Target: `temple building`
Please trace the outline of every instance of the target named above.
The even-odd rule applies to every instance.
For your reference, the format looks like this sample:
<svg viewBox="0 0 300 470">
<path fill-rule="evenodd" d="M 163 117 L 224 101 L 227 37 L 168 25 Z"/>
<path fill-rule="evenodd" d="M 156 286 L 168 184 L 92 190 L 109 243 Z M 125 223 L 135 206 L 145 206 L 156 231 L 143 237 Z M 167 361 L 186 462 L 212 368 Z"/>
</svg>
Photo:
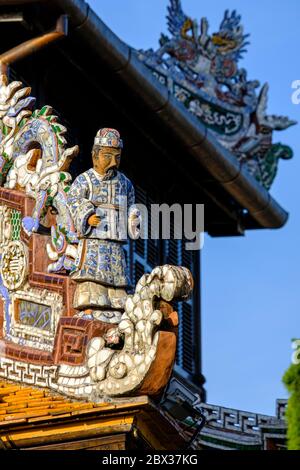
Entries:
<svg viewBox="0 0 300 470">
<path fill-rule="evenodd" d="M 121 169 L 134 184 L 137 202 L 150 207 L 154 204 L 205 204 L 205 232 L 214 237 L 243 236 L 248 230 L 280 228 L 287 222 L 288 213 L 268 192 L 282 162 L 292 157 L 292 151 L 288 146 L 273 142 L 273 131 L 285 129 L 296 123 L 285 117 L 267 114 L 268 84 L 260 88 L 258 81 L 248 81 L 246 70 L 239 67 L 238 62 L 245 52 L 248 36 L 244 34 L 239 14 L 226 12 L 217 32 L 209 34 L 207 21 L 204 17 L 199 24 L 184 13 L 180 0 L 171 0 L 168 10 L 169 37 L 162 34 L 158 50 L 137 51 L 125 44 L 102 21 L 84 0 L 4 0 L 0 6 L 1 67 L 7 74 L 10 82 L 19 81 L 30 89 L 40 116 L 56 116 L 67 129 L 66 139 L 70 148 L 79 147 L 79 153 L 72 162 L 69 171 L 73 178 L 90 168 L 93 139 L 100 127 L 118 129 L 124 141 Z M 194 279 L 194 290 L 190 299 L 172 304 L 179 317 L 176 359 L 173 375 L 161 400 L 161 405 L 147 397 L 133 397 L 115 405 L 79 403 L 37 389 L 38 383 L 17 385 L 0 372 L 0 435 L 0 447 L 31 448 L 134 448 L 138 446 L 168 449 L 172 438 L 178 449 L 189 444 L 194 448 L 239 449 L 279 449 L 285 446 L 284 402 L 278 402 L 275 417 L 269 417 L 207 404 L 201 357 L 201 269 L 200 250 L 186 250 L 187 238 L 175 239 L 173 230 L 170 239 L 131 239 L 125 247 L 132 292 L 143 275 L 162 265 L 182 266 L 190 270 Z M 39 254 L 47 230 L 40 226 L 31 246 L 28 238 L 23 238 L 30 248 L 30 269 L 36 269 L 29 281 L 38 288 L 48 280 L 37 273 L 44 272 L 43 259 L 34 259 L 34 249 Z M 22 396 L 28 409 L 35 395 L 53 411 L 50 419 L 48 414 L 17 412 Z M 11 210 L 17 210 L 27 217 L 28 203 L 25 197 L 14 200 L 6 188 L 1 188 L 1 198 Z M 81 328 L 67 315 L 60 330 L 71 349 L 72 331 Z M 84 442 L 77 435 L 71 418 L 75 415 L 83 427 L 89 415 L 88 431 Z M 54 352 L 57 360 L 76 362 L 66 350 Z M 48 438 L 39 439 L 32 429 L 32 423 L 39 428 L 45 427 Z M 54 423 L 65 422 L 65 434 L 60 437 L 60 445 L 55 440 L 59 427 Z M 1 396 L 11 409 L 6 428 Z M 57 281 L 61 289 L 73 289 L 67 281 Z M 5 339 L 4 325 L 8 322 L 0 318 L 1 338 Z M 83 341 L 91 340 L 93 336 L 90 325 Z M 23 359 L 12 344 L 8 354 L 19 354 L 18 359 Z M 94 430 L 98 425 L 102 430 L 102 437 L 96 436 Z M 49 351 L 43 350 L 43 360 L 49 360 Z M 157 430 L 157 423 L 162 431 L 160 437 Z M 51 105 L 51 112 L 46 109 L 44 105 Z M 19 332 L 17 322 L 13 332 Z M 118 416 L 126 417 L 126 424 Z M 149 216 L 149 227 L 154 222 Z"/>
</svg>

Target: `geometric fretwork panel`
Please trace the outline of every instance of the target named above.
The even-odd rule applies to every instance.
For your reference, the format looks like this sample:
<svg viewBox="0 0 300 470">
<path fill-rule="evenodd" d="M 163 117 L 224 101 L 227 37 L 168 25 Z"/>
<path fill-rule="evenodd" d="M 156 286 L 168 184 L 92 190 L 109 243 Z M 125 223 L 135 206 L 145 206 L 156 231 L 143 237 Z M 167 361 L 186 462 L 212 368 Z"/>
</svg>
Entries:
<svg viewBox="0 0 300 470">
<path fill-rule="evenodd" d="M 250 434 L 256 434 L 260 433 L 260 427 L 270 422 L 270 416 L 233 409 L 207 404 L 201 404 L 201 410 L 205 416 L 207 425 L 222 429 Z M 274 417 L 274 421 L 278 420 Z"/>
</svg>

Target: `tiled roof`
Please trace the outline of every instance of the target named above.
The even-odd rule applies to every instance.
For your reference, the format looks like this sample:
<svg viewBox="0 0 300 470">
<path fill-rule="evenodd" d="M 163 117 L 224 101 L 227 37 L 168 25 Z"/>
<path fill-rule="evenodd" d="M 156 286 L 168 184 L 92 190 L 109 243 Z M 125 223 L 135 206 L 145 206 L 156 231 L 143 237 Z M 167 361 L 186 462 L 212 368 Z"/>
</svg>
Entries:
<svg viewBox="0 0 300 470">
<path fill-rule="evenodd" d="M 133 403 L 127 402 L 113 403 L 97 403 L 73 401 L 57 394 L 41 389 L 19 385 L 2 381 L 0 384 L 0 428 L 20 423 L 31 423 L 56 420 L 62 418 L 95 413 L 121 408 L 129 408 L 137 405 L 137 400 Z M 148 398 L 140 396 L 139 405 L 146 404 Z"/>
<path fill-rule="evenodd" d="M 177 430 L 159 411 L 156 405 L 146 396 L 130 397 L 115 399 L 111 402 L 98 403 L 79 401 L 74 401 L 50 391 L 0 380 L 0 449 L 34 449 L 45 450 L 108 449 L 123 450 L 127 448 L 127 440 L 137 446 L 141 442 L 147 442 L 147 446 L 162 450 L 182 447 L 186 442 Z"/>
</svg>

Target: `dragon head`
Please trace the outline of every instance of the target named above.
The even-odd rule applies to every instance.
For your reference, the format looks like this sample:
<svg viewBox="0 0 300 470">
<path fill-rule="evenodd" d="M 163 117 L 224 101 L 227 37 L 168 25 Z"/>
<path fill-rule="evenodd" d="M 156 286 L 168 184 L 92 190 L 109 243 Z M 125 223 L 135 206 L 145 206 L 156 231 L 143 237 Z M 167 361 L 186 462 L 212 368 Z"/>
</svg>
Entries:
<svg viewBox="0 0 300 470">
<path fill-rule="evenodd" d="M 212 42 L 216 47 L 219 53 L 225 55 L 234 52 L 238 53 L 238 58 L 240 58 L 242 53 L 246 51 L 243 48 L 249 43 L 245 41 L 249 34 L 245 35 L 241 23 L 241 16 L 236 14 L 236 10 L 231 13 L 227 10 L 226 10 L 218 32 L 212 35 Z"/>
</svg>

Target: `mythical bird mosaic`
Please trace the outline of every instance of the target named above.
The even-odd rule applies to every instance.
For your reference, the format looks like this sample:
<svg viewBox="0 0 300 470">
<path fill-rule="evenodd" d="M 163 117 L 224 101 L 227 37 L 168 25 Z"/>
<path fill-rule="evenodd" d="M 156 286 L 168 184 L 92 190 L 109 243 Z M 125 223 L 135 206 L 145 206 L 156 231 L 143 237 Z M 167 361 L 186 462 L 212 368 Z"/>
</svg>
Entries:
<svg viewBox="0 0 300 470">
<path fill-rule="evenodd" d="M 155 268 L 151 273 L 142 276 L 131 295 L 127 293 L 128 280 L 122 242 L 126 240 L 127 232 L 122 226 L 126 226 L 133 239 L 139 234 L 140 214 L 134 203 L 134 188 L 129 179 L 118 170 L 123 143 L 116 129 L 100 129 L 95 138 L 93 150 L 93 167 L 77 177 L 73 183 L 67 168 L 78 153 L 78 147 L 68 147 L 64 135 L 66 131 L 49 106 L 34 110 L 35 99 L 30 96 L 31 90 L 20 82 L 9 83 L 4 74 L 0 78 L 0 361 L 0 377 L 24 383 L 48 388 L 76 398 L 98 401 L 105 398 L 136 394 L 158 395 L 167 383 L 171 373 L 176 351 L 176 328 L 179 320 L 170 303 L 172 299 L 187 299 L 192 292 L 193 282 L 191 274 L 186 268 L 167 265 Z"/>
<path fill-rule="evenodd" d="M 139 57 L 161 83 L 166 86 L 175 97 L 208 128 L 222 145 L 232 151 L 248 170 L 266 189 L 270 189 L 276 175 L 279 159 L 289 159 L 293 156 L 291 148 L 280 143 L 273 143 L 272 139 L 273 131 L 283 130 L 297 123 L 286 116 L 267 115 L 268 84 L 263 85 L 259 92 L 260 81 L 248 79 L 246 70 L 239 67 L 239 61 L 247 49 L 249 34 L 244 34 L 241 18 L 235 11 L 231 13 L 227 10 L 217 32 L 210 35 L 207 18 L 201 18 L 200 24 L 185 14 L 182 8 L 181 0 L 171 0 L 168 9 L 167 22 L 170 36 L 162 34 L 160 40 L 160 46 L 158 50 L 139 51 Z"/>
</svg>

